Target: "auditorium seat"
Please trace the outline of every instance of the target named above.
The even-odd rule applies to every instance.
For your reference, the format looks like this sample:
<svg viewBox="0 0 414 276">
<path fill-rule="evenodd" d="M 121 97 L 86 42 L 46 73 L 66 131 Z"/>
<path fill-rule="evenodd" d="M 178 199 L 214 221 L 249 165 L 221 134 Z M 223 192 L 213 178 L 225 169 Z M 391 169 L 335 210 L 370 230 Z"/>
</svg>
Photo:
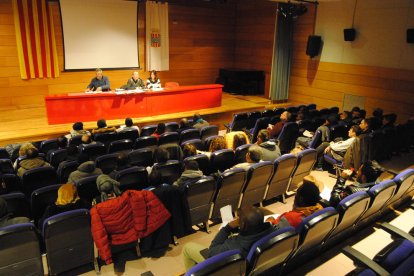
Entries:
<svg viewBox="0 0 414 276">
<path fill-rule="evenodd" d="M 9 154 L 5 148 L 0 148 L 0 159 L 10 159 L 10 155 Z"/>
<path fill-rule="evenodd" d="M 99 193 L 97 189 L 96 181 L 98 177 L 98 175 L 94 175 L 96 176 L 91 176 L 83 178 L 77 181 L 75 184 L 77 188 L 78 194 L 80 198 L 85 200 L 86 202 L 91 203 L 94 198 L 99 195 Z"/>
<path fill-rule="evenodd" d="M 171 184 L 179 178 L 181 174 L 181 170 L 182 166 L 180 162 L 176 160 L 170 160 L 163 164 L 155 164 L 152 168 L 153 170 L 157 170 L 161 174 L 163 183 Z"/>
<path fill-rule="evenodd" d="M 256 120 L 255 124 L 251 130 L 250 131 L 250 135 L 251 135 L 250 139 L 251 143 L 256 143 L 257 139 L 257 136 L 260 130 L 265 129 L 267 128 L 270 123 L 270 118 L 268 117 L 264 117 Z"/>
<path fill-rule="evenodd" d="M 0 159 L 0 173 L 3 174 L 15 174 L 15 171 L 11 160 L 9 159 Z"/>
<path fill-rule="evenodd" d="M 134 146 L 134 149 L 140 149 L 149 147 L 153 149 L 155 149 L 158 144 L 158 141 L 156 137 L 152 136 L 144 136 L 146 137 L 141 137 L 136 139 Z"/>
<path fill-rule="evenodd" d="M 244 144 L 246 145 L 242 145 L 236 148 L 235 153 L 234 160 L 234 164 L 242 163 L 246 162 L 246 155 L 248 151 L 249 147 L 250 149 L 251 144 Z"/>
<path fill-rule="evenodd" d="M 231 168 L 234 164 L 234 153 L 232 150 L 228 149 L 224 149 L 213 152 L 211 155 L 210 160 L 212 171 L 212 172 L 216 172 L 218 171 L 223 172 L 227 169 Z"/>
<path fill-rule="evenodd" d="M 218 135 L 219 131 L 219 130 L 218 126 L 212 125 L 204 127 L 200 130 L 200 139 L 203 141 L 209 137 Z"/>
<path fill-rule="evenodd" d="M 100 168 L 104 174 L 108 174 L 115 170 L 117 167 L 118 158 L 118 154 L 114 153 L 110 154 L 108 154 L 97 157 L 95 161 L 96 168 Z"/>
<path fill-rule="evenodd" d="M 51 150 L 57 149 L 59 148 L 57 143 L 57 139 L 48 139 L 50 140 L 45 140 L 41 142 L 39 149 L 39 152 L 46 154 Z"/>
<path fill-rule="evenodd" d="M 118 131 L 116 140 L 122 140 L 127 139 L 133 141 L 134 141 L 139 137 L 139 133 L 138 130 L 134 129 L 131 130 L 119 132 Z"/>
<path fill-rule="evenodd" d="M 297 159 L 295 155 L 289 154 L 285 154 L 275 160 L 273 164 L 273 171 L 265 197 L 266 201 L 267 200 L 280 196 L 282 196 L 282 202 L 285 203 L 285 195 L 293 173 L 296 167 Z"/>
<path fill-rule="evenodd" d="M 200 151 L 204 150 L 204 144 L 202 140 L 198 139 L 190 139 L 192 140 L 188 140 L 182 143 L 181 146 L 183 148 L 185 144 L 193 144 L 197 149 L 198 150 L 202 150 Z"/>
<path fill-rule="evenodd" d="M 280 116 L 285 110 L 286 112 L 286 109 L 282 107 L 277 108 L 277 107 L 273 109 L 275 116 L 279 115 Z"/>
<path fill-rule="evenodd" d="M 316 106 L 317 108 L 316 104 L 311 103 L 313 104 L 308 104 L 307 106 L 308 110 L 316 110 Z"/>
<path fill-rule="evenodd" d="M 246 262 L 241 253 L 240 250 L 229 250 L 209 258 L 202 262 L 197 264 L 187 271 L 184 276 L 196 276 L 225 275 L 245 275 L 246 271 Z"/>
<path fill-rule="evenodd" d="M 57 184 L 57 175 L 55 169 L 52 167 L 41 167 L 37 168 L 31 169 L 25 172 L 22 177 L 22 184 L 24 192 L 27 197 L 30 197 L 31 193 L 36 189 L 51 185 Z"/>
<path fill-rule="evenodd" d="M 167 122 L 166 124 L 165 122 L 165 127 L 166 127 L 165 131 L 168 132 L 177 132 L 177 131 L 179 127 L 178 123 L 176 122 Z"/>
<path fill-rule="evenodd" d="M 81 145 L 80 148 L 80 152 L 86 154 L 90 160 L 94 161 L 97 157 L 102 155 L 106 154 L 107 151 L 105 145 L 99 142 L 98 142 L 94 144 Z"/>
<path fill-rule="evenodd" d="M 70 173 L 72 173 L 74 171 L 76 171 L 79 165 L 78 161 L 63 161 L 59 166 L 57 170 L 58 182 L 59 183 L 67 183 Z"/>
<path fill-rule="evenodd" d="M 246 178 L 246 172 L 242 169 L 238 168 L 234 168 L 219 175 L 217 182 L 217 192 L 214 199 L 214 206 L 212 214 L 212 218 L 220 218 L 220 208 L 230 204 L 234 213 L 238 209 L 240 200 L 241 194 L 243 190 Z"/>
<path fill-rule="evenodd" d="M 313 120 L 315 118 L 320 116 L 320 114 L 319 110 L 315 109 L 309 109 L 308 114 L 308 118 L 312 119 Z"/>
<path fill-rule="evenodd" d="M 370 155 L 372 159 L 377 161 L 381 161 L 386 159 L 385 153 L 383 149 L 384 139 L 384 135 L 383 130 L 379 129 L 377 130 L 376 130 L 370 134 L 371 140 L 371 150 Z"/>
<path fill-rule="evenodd" d="M 295 113 L 295 115 L 298 111 L 300 109 L 296 106 L 288 106 L 290 107 L 286 107 L 285 111 L 287 111 L 292 114 Z"/>
<path fill-rule="evenodd" d="M 314 124 L 314 126 L 317 128 L 322 125 L 323 125 L 326 120 L 327 119 L 321 116 L 317 116 L 319 117 L 315 117 L 313 120 Z"/>
<path fill-rule="evenodd" d="M 13 214 L 10 216 L 15 217 L 26 217 L 30 218 L 31 217 L 31 213 L 30 204 L 29 202 L 23 193 L 19 192 L 14 192 L 12 193 L 11 193 L 0 195 L 0 197 L 4 199 L 7 203 L 8 213 L 9 213 Z"/>
<path fill-rule="evenodd" d="M 204 140 L 204 147 L 205 151 L 209 151 L 210 145 L 213 140 L 218 137 L 220 137 L 218 134 L 217 136 L 213 136 L 209 137 Z"/>
<path fill-rule="evenodd" d="M 20 167 L 20 162 L 28 158 L 24 155 L 25 156 L 21 156 L 17 157 L 16 162 L 16 173 L 17 171 Z M 45 155 L 44 153 L 39 153 L 38 156 L 38 158 L 45 160 L 46 160 Z"/>
<path fill-rule="evenodd" d="M 289 153 L 294 147 L 297 137 L 298 139 L 299 133 L 299 129 L 297 124 L 293 122 L 287 122 L 283 127 L 277 139 L 279 141 L 278 144 L 282 154 L 287 153 Z"/>
<path fill-rule="evenodd" d="M 261 118 L 262 115 L 260 111 L 252 111 L 254 112 L 250 112 L 248 118 L 247 123 L 245 127 L 245 128 L 249 130 L 253 128 L 255 125 L 257 120 Z"/>
<path fill-rule="evenodd" d="M 313 136 L 311 141 L 309 142 L 308 147 L 309 148 L 316 149 L 322 142 L 322 134 L 321 130 L 317 130 Z"/>
<path fill-rule="evenodd" d="M 323 108 L 319 110 L 320 116 L 324 119 L 325 119 L 329 116 L 330 112 L 330 109 L 326 108 Z"/>
<path fill-rule="evenodd" d="M 312 120 L 308 119 L 302 119 L 298 124 L 298 126 L 302 133 L 305 130 L 312 131 L 310 132 L 315 132 L 316 128 L 314 122 Z"/>
<path fill-rule="evenodd" d="M 152 166 L 154 162 L 153 159 L 153 150 L 149 148 L 141 148 L 132 151 L 128 153 L 129 164 L 133 166 L 142 166 L 146 167 L 148 166 Z"/>
<path fill-rule="evenodd" d="M 330 108 L 329 107 L 329 111 L 331 115 L 334 115 L 339 113 L 339 107 L 335 106 Z"/>
<path fill-rule="evenodd" d="M 67 150 L 68 149 L 57 149 L 49 151 L 48 156 L 48 162 L 56 169 L 57 169 L 60 163 L 66 160 L 68 155 Z"/>
<path fill-rule="evenodd" d="M 393 196 L 387 204 L 388 208 L 389 207 L 395 208 L 396 207 L 406 200 L 408 200 L 410 196 L 409 190 L 414 189 L 413 185 L 414 175 L 414 169 L 408 169 L 403 171 L 394 177 L 394 181 L 397 185 L 397 190 Z"/>
<path fill-rule="evenodd" d="M 341 138 L 346 140 L 348 136 L 348 130 L 346 126 L 342 125 L 336 125 L 331 127 L 330 128 L 330 141 L 333 141 L 338 138 Z"/>
<path fill-rule="evenodd" d="M 238 131 L 240 131 L 246 128 L 248 120 L 249 114 L 247 113 L 236 113 L 238 114 L 234 114 L 232 122 L 231 122 L 228 124 L 224 124 L 227 130 L 227 132 Z"/>
<path fill-rule="evenodd" d="M 179 143 L 180 135 L 176 132 L 164 132 L 166 133 L 161 134 L 158 140 L 158 145 L 171 144 L 177 144 Z"/>
<path fill-rule="evenodd" d="M 38 235 L 36 228 L 32 223 L 24 223 L 20 224 L 17 224 L 4 227 L 0 229 L 0 275 L 44 275 Z"/>
<path fill-rule="evenodd" d="M 203 172 L 203 175 L 210 175 L 211 171 L 210 164 L 210 159 L 204 154 L 199 154 L 185 158 L 183 163 L 185 164 L 188 161 L 193 160 L 197 162 L 200 170 Z"/>
<path fill-rule="evenodd" d="M 91 233 L 90 220 L 90 216 L 88 210 L 84 209 L 79 209 L 58 214 L 49 218 L 44 221 L 43 226 L 42 233 L 45 245 L 48 268 L 49 268 L 49 274 L 56 275 L 66 272 L 83 265 L 90 264 L 90 268 L 92 268 L 94 263 L 94 246 Z"/>
<path fill-rule="evenodd" d="M 99 142 L 105 145 L 105 147 L 108 147 L 110 143 L 117 140 L 117 133 L 115 132 L 108 132 L 106 133 L 97 133 L 93 135 L 93 139 L 94 141 Z"/>
<path fill-rule="evenodd" d="M 246 183 L 244 186 L 241 207 L 250 206 L 257 204 L 261 206 L 271 174 L 273 170 L 273 166 L 272 162 L 268 161 L 264 161 L 252 165 L 247 172 L 247 178 Z"/>
<path fill-rule="evenodd" d="M 172 160 L 177 160 L 181 162 L 183 157 L 183 155 L 181 147 L 177 144 L 165 144 L 161 146 L 160 147 L 168 151 L 169 153 L 169 159 Z"/>
<path fill-rule="evenodd" d="M 270 118 L 270 123 L 271 125 L 275 125 L 277 123 L 281 121 L 280 118 L 281 115 L 279 114 L 277 115 L 276 115 Z"/>
<path fill-rule="evenodd" d="M 310 174 L 310 173 L 313 168 L 317 158 L 317 155 L 316 150 L 312 149 L 305 149 L 298 154 L 297 159 L 297 163 L 296 168 L 292 176 L 292 179 L 289 186 L 288 191 L 295 191 L 299 186 L 302 182 L 304 177 Z"/>
<path fill-rule="evenodd" d="M 57 185 L 52 185 L 40 188 L 33 191 L 31 195 L 31 205 L 32 217 L 37 225 L 38 220 L 41 219 L 47 207 L 47 206 L 51 205 L 55 203 L 58 196 L 58 190 L 61 186 L 61 184 L 55 184 Z"/>
<path fill-rule="evenodd" d="M 275 111 L 271 109 L 267 109 L 263 111 L 262 112 L 262 117 L 266 117 L 270 119 L 272 117 L 276 115 Z"/>
<path fill-rule="evenodd" d="M 157 127 L 157 125 L 147 125 L 149 126 L 145 126 L 141 128 L 141 130 L 140 137 L 144 137 L 152 135 L 155 131 Z"/>
<path fill-rule="evenodd" d="M 179 142 L 181 144 L 189 140 L 196 139 L 200 139 L 200 131 L 197 129 L 186 129 L 188 130 L 184 130 L 180 133 L 180 137 Z"/>
<path fill-rule="evenodd" d="M 269 234 L 255 242 L 251 247 L 247 256 L 248 269 L 249 275 L 279 275 L 280 269 L 296 249 L 299 241 L 299 237 L 294 228 L 289 226 L 280 229 Z"/>
<path fill-rule="evenodd" d="M 1 185 L 0 189 L 0 193 L 8 193 L 16 191 L 20 191 L 19 192 L 23 190 L 20 179 L 17 175 L 13 174 L 1 174 L 0 177 Z"/>
<path fill-rule="evenodd" d="M 208 222 L 210 214 L 212 207 L 212 203 L 216 190 L 216 182 L 214 178 L 210 176 L 206 176 L 208 177 L 203 177 L 194 183 L 185 184 L 185 193 L 187 200 L 189 208 L 191 220 L 192 225 L 197 225 L 203 223 L 205 231 L 209 232 L 209 227 Z"/>
<path fill-rule="evenodd" d="M 115 180 L 119 182 L 120 182 L 120 189 L 121 191 L 132 190 L 141 190 L 147 188 L 149 184 L 148 183 L 148 173 L 145 167 L 140 167 L 134 166 L 130 168 L 129 168 L 119 171 L 115 174 Z"/>
<path fill-rule="evenodd" d="M 134 140 L 124 139 L 122 140 L 120 140 L 114 141 L 109 144 L 108 153 L 111 154 L 111 153 L 124 152 L 131 151 L 133 147 L 134 143 Z"/>
<path fill-rule="evenodd" d="M 78 146 L 82 144 L 82 135 L 76 135 L 78 136 L 74 136 L 70 138 L 68 142 L 68 146 Z"/>
</svg>

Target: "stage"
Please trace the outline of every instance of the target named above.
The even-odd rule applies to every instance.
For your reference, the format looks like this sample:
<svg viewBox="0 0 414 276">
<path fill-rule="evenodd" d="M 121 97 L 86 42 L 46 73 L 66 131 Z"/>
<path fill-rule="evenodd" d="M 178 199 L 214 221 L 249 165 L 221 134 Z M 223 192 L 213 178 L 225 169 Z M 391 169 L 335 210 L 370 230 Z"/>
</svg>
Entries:
<svg viewBox="0 0 414 276">
<path fill-rule="evenodd" d="M 67 134 L 72 127 L 72 123 L 64 124 L 49 125 L 47 119 L 45 106 L 29 106 L 20 109 L 0 110 L 0 146 L 2 147 L 11 143 L 17 143 L 29 141 L 37 141 L 58 137 L 56 136 Z M 218 125 L 220 129 L 224 129 L 223 123 L 230 122 L 234 113 L 246 111 L 261 110 L 278 106 L 286 106 L 289 104 L 274 104 L 267 99 L 259 96 L 247 96 L 233 95 L 223 92 L 222 97 L 222 104 L 218 107 L 166 114 L 138 118 L 134 118 L 134 123 L 141 127 L 143 126 L 160 122 L 178 121 L 184 117 L 190 118 L 196 112 L 200 113 L 204 118 L 212 124 Z M 118 126 L 124 124 L 124 117 L 119 119 L 107 120 L 107 124 L 111 126 Z M 91 129 L 96 127 L 96 121 L 84 122 L 84 129 Z"/>
</svg>

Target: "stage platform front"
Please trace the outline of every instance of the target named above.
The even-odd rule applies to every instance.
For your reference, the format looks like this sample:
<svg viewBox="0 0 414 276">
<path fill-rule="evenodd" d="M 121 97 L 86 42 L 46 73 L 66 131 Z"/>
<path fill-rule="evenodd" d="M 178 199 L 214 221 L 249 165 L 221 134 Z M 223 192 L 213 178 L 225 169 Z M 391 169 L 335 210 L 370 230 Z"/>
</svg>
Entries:
<svg viewBox="0 0 414 276">
<path fill-rule="evenodd" d="M 47 119 L 45 106 L 28 106 L 22 109 L 0 110 L 0 147 L 12 143 L 19 143 L 29 141 L 36 141 L 54 138 L 68 133 L 72 126 L 72 123 L 64 124 L 49 125 Z M 133 118 L 135 124 L 142 126 L 161 122 L 178 121 L 184 117 L 190 118 L 196 112 L 200 113 L 203 117 L 212 124 L 218 125 L 220 129 L 225 129 L 223 124 L 231 121 L 233 114 L 245 111 L 262 110 L 279 106 L 285 106 L 289 103 L 281 104 L 274 104 L 266 98 L 258 96 L 247 96 L 233 95 L 223 92 L 222 97 L 222 103 L 219 107 L 174 113 L 137 118 Z M 113 126 L 124 125 L 124 118 L 120 118 L 113 120 L 107 120 L 107 124 Z M 84 129 L 91 129 L 96 127 L 96 121 L 84 122 Z"/>
</svg>

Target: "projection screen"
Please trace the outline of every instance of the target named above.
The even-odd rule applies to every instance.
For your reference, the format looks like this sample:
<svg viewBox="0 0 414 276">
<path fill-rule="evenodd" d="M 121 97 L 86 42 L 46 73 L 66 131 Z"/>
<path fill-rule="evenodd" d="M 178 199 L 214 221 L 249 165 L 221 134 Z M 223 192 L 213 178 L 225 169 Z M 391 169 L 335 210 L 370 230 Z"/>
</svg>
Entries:
<svg viewBox="0 0 414 276">
<path fill-rule="evenodd" d="M 75 70 L 101 68 L 139 68 L 138 40 L 138 20 L 137 16 L 138 12 L 137 1 L 113 0 L 59 0 L 60 7 L 64 45 L 64 50 L 65 70 Z"/>
</svg>

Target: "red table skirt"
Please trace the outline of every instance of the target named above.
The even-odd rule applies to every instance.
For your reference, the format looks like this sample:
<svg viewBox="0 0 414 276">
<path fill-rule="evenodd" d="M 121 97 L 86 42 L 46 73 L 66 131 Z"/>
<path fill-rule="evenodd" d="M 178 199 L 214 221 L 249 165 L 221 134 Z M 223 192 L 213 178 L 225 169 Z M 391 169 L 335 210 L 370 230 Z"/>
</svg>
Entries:
<svg viewBox="0 0 414 276">
<path fill-rule="evenodd" d="M 97 94 L 75 93 L 71 93 L 63 95 L 54 95 L 45 97 L 48 121 L 49 124 L 72 123 L 78 121 L 95 121 L 99 119 L 122 119 L 128 117 L 142 117 L 172 113 L 187 111 L 195 111 L 202 109 L 221 106 L 222 85 L 216 84 L 211 84 L 207 85 L 184 86 L 156 91 L 148 91 L 139 93 L 118 95 L 114 92 L 105 92 Z"/>
</svg>

